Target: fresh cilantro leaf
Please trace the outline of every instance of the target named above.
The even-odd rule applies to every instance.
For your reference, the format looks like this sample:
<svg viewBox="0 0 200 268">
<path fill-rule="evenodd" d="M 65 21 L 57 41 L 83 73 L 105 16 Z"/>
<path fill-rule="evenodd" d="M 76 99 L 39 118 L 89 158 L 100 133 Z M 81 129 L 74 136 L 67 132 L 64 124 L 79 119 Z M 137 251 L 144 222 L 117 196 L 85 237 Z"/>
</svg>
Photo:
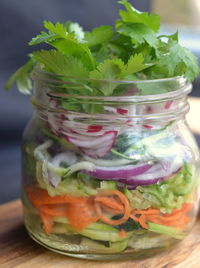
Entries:
<svg viewBox="0 0 200 268">
<path fill-rule="evenodd" d="M 96 96 L 102 95 L 106 96 L 121 95 L 126 89 L 125 85 L 115 82 L 121 80 L 130 80 L 166 78 L 176 76 L 184 76 L 188 81 L 192 82 L 199 72 L 198 63 L 197 58 L 187 49 L 181 46 L 178 42 L 178 32 L 172 35 L 164 35 L 156 36 L 160 26 L 160 16 L 153 14 L 149 14 L 145 12 L 140 12 L 132 7 L 128 0 L 122 0 L 118 2 L 126 8 L 120 11 L 121 20 L 117 21 L 115 31 L 109 26 L 101 26 L 90 32 L 85 33 L 80 25 L 76 23 L 68 22 L 62 24 L 58 22 L 54 24 L 48 21 L 43 22 L 46 32 L 43 31 L 29 42 L 29 45 L 35 45 L 44 42 L 52 46 L 54 50 L 45 50 L 34 52 L 31 61 L 22 67 L 11 77 L 6 85 L 5 89 L 8 89 L 16 81 L 20 92 L 28 93 L 31 88 L 31 80 L 28 78 L 32 69 L 38 62 L 44 70 L 53 73 L 61 75 L 59 79 L 68 83 L 67 89 L 69 93 Z M 141 94 L 159 94 L 172 90 L 172 84 L 165 83 L 166 86 L 160 83 L 153 84 L 145 83 L 137 83 Z M 97 112 L 96 103 L 81 103 L 77 108 L 81 106 L 84 111 Z M 62 86 L 58 90 L 66 90 L 66 87 Z"/>
<path fill-rule="evenodd" d="M 59 38 L 66 38 L 67 34 L 70 33 L 74 33 L 78 41 L 83 41 L 85 35 L 83 30 L 81 26 L 77 23 L 67 22 L 64 24 L 56 23 L 54 26 L 54 24 L 50 22 L 44 21 L 44 27 L 50 31 L 46 32 L 43 32 L 43 30 L 40 34 L 33 38 L 32 39 L 29 43 L 29 45 L 34 45 L 45 42 L 47 43 Z"/>
<path fill-rule="evenodd" d="M 140 12 L 133 7 L 127 0 L 122 0 L 118 2 L 118 3 L 122 4 L 126 9 L 128 11 L 124 11 L 120 10 L 120 15 L 122 19 L 123 22 L 128 23 L 141 23 L 145 25 L 149 28 L 153 30 L 154 32 L 158 32 L 158 31 L 160 27 L 160 16 L 159 16 L 156 14 L 149 14 L 145 12 Z M 121 21 L 120 23 L 122 23 Z"/>
<path fill-rule="evenodd" d="M 110 48 L 106 45 L 101 46 L 98 50 L 97 50 L 92 53 L 98 64 L 99 63 L 100 63 L 109 58 L 110 58 Z"/>
<path fill-rule="evenodd" d="M 152 64 L 145 64 L 144 62 L 144 58 L 142 54 L 135 54 L 134 56 L 132 55 L 129 60 L 126 67 L 124 72 L 123 74 L 124 76 L 137 73 L 142 71 L 143 70 L 152 66 Z"/>
<path fill-rule="evenodd" d="M 115 35 L 114 39 L 110 42 L 109 47 L 114 56 L 121 58 L 124 62 L 127 62 L 131 56 L 133 53 L 134 55 L 134 46 L 132 42 L 131 43 L 131 38 L 127 36 L 123 35 L 122 35 L 118 33 L 118 34 Z"/>
<path fill-rule="evenodd" d="M 171 39 L 170 39 L 167 46 L 168 48 L 168 53 L 164 54 L 165 55 L 162 54 L 159 59 L 156 68 L 156 69 L 159 74 L 159 68 L 161 71 L 163 67 L 165 68 L 166 72 L 163 77 L 169 77 L 183 75 L 189 80 L 187 81 L 193 81 L 198 74 L 199 73 L 198 62 L 197 57 L 186 48 L 182 47 L 178 42 Z"/>
<path fill-rule="evenodd" d="M 34 59 L 44 65 L 46 71 L 54 73 L 60 75 L 76 77 L 81 78 L 87 78 L 89 74 L 89 72 L 78 59 L 72 56 L 66 56 L 59 52 L 60 51 L 52 50 L 48 50 L 50 51 L 44 50 L 40 50 L 42 51 L 33 52 L 33 55 Z"/>
<path fill-rule="evenodd" d="M 178 42 L 179 40 L 179 38 L 178 31 L 175 31 L 177 32 L 171 35 L 161 35 L 157 37 L 159 38 L 162 39 L 160 38 L 165 38 L 173 40 Z"/>
<path fill-rule="evenodd" d="M 167 81 L 163 82 L 159 82 L 137 83 L 137 87 L 140 91 L 141 95 L 148 95 L 161 94 L 169 92 L 175 90 L 173 89 L 177 89 L 177 83 L 174 81 L 170 81 L 166 82 Z"/>
<path fill-rule="evenodd" d="M 45 33 L 43 32 L 38 36 L 31 40 L 30 45 L 37 44 L 42 42 L 46 42 L 54 47 L 59 51 L 66 55 L 71 55 L 76 57 L 80 59 L 89 69 L 93 69 L 96 65 L 95 60 L 87 44 L 83 40 L 82 38 L 84 33 L 78 25 L 78 24 L 71 23 L 67 22 L 66 25 L 64 25 L 58 22 L 54 25 L 53 23 L 46 21 L 44 21 L 44 26 L 48 31 L 49 29 L 49 33 Z"/>
<path fill-rule="evenodd" d="M 68 22 L 68 28 L 73 27 L 69 30 L 73 31 L 73 33 L 67 33 L 67 29 L 63 24 L 57 23 L 55 25 L 50 22 L 45 21 L 44 23 L 44 27 L 54 33 L 58 35 L 62 39 L 53 40 L 50 44 L 56 48 L 61 52 L 66 55 L 72 55 L 81 59 L 88 68 L 93 69 L 95 66 L 95 61 L 87 44 L 82 41 L 80 43 L 80 38 L 77 38 L 76 31 L 75 34 L 73 29 L 75 25 L 71 24 L 70 26 Z M 76 25 L 76 29 L 77 31 L 77 27 Z"/>
<path fill-rule="evenodd" d="M 55 33 L 47 32 L 49 33 L 45 32 L 41 32 L 40 34 L 33 38 L 32 39 L 28 44 L 30 45 L 30 46 L 39 44 L 44 42 L 48 42 L 52 40 L 55 40 L 57 38 Z"/>
<path fill-rule="evenodd" d="M 21 93 L 26 94 L 30 94 L 30 93 L 32 89 L 32 83 L 29 77 L 31 70 L 32 72 L 33 66 L 34 64 L 32 59 L 30 59 L 27 63 L 17 70 L 9 79 L 4 88 L 5 90 L 9 90 L 13 84 L 15 82 L 16 82 L 18 89 Z"/>
<path fill-rule="evenodd" d="M 44 21 L 44 27 L 52 33 L 53 33 L 60 37 L 65 38 L 66 38 L 67 34 L 67 30 L 66 27 L 62 24 L 58 22 L 54 25 L 52 22 L 48 21 Z"/>
<path fill-rule="evenodd" d="M 113 94 L 114 90 L 117 86 L 116 80 L 120 79 L 123 72 L 125 68 L 124 62 L 120 59 L 108 59 L 98 65 L 96 70 L 90 72 L 90 78 L 95 80 L 91 83 L 106 96 L 109 96 Z M 102 80 L 103 81 L 98 81 L 98 80 Z"/>
<path fill-rule="evenodd" d="M 71 33 L 67 35 L 65 39 L 60 39 L 52 41 L 51 44 L 54 47 L 59 51 L 65 55 L 71 55 L 76 57 L 80 59 L 85 66 L 91 70 L 96 66 L 96 63 L 94 58 L 87 44 L 82 42 L 81 43 L 77 40 L 75 35 L 72 33 Z"/>
<path fill-rule="evenodd" d="M 83 65 L 81 61 L 76 58 L 72 56 L 66 56 L 59 52 L 60 51 L 52 50 L 40 50 L 42 51 L 33 52 L 33 56 L 36 61 L 42 64 L 45 71 L 53 73 L 54 73 L 61 76 L 56 78 L 62 80 L 60 81 L 68 82 L 66 87 L 66 84 L 61 84 L 60 87 L 67 89 L 68 93 L 73 94 L 89 95 L 92 94 L 93 90 L 87 83 L 87 79 L 89 75 L 89 70 Z"/>
<path fill-rule="evenodd" d="M 112 38 L 114 33 L 112 27 L 110 26 L 101 26 L 99 27 L 92 30 L 94 31 L 90 32 L 86 32 L 85 36 L 85 40 L 88 42 L 88 46 L 91 47 L 98 46 L 96 45 L 101 45 L 105 43 L 108 43 L 111 39 Z"/>
<path fill-rule="evenodd" d="M 157 48 L 158 44 L 158 40 L 154 31 L 147 26 L 143 24 L 139 23 L 123 23 L 122 25 L 118 25 L 117 28 L 117 32 L 131 38 L 133 44 L 137 46 L 146 42 L 149 46 L 156 48 Z"/>
</svg>

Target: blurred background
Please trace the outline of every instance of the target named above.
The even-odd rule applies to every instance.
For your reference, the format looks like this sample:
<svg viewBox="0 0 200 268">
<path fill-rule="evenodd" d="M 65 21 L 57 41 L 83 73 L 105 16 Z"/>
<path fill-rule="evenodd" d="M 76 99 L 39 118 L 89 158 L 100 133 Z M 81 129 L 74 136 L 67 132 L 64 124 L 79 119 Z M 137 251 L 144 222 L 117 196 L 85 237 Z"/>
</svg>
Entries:
<svg viewBox="0 0 200 268">
<path fill-rule="evenodd" d="M 15 86 L 8 92 L 3 92 L 3 87 L 10 75 L 18 68 L 26 62 L 26 56 L 33 48 L 27 45 L 28 41 L 42 30 L 42 26 L 43 20 L 47 20 L 64 22 L 67 20 L 78 22 L 87 30 L 105 24 L 112 24 L 118 17 L 118 7 L 117 0 L 46 0 L 22 0 L 18 1 L 14 0 L 0 0 L 0 34 L 1 38 L 0 47 L 0 122 L 0 179 L 1 183 L 0 188 L 0 203 L 15 199 L 20 196 L 20 142 L 23 130 L 32 113 L 32 109 L 29 103 L 29 98 L 18 93 Z M 190 49 L 200 58 L 200 0 L 194 0 L 129 0 L 135 7 L 143 11 L 152 11 L 157 13 L 162 16 L 162 33 L 174 33 L 178 28 L 180 35 L 181 44 Z M 197 78 L 194 84 L 194 89 L 191 95 L 200 97 L 200 78 Z M 200 137 L 196 138 L 200 146 Z"/>
</svg>

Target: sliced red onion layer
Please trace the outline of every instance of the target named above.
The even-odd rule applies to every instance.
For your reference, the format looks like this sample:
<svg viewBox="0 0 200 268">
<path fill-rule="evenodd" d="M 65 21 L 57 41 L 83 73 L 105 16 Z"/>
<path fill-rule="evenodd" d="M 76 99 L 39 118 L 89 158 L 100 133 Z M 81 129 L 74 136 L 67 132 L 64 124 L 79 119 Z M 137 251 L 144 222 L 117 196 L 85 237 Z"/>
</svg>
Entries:
<svg viewBox="0 0 200 268">
<path fill-rule="evenodd" d="M 88 174 L 97 179 L 106 180 L 112 180 L 125 184 L 131 188 L 132 185 L 132 187 L 149 185 L 157 183 L 169 178 L 180 171 L 181 167 L 181 163 L 174 164 L 172 163 L 170 167 L 166 170 L 166 169 L 167 168 L 163 167 L 163 163 L 158 163 L 153 166 L 149 165 L 150 164 L 136 165 L 134 166 L 130 165 L 122 166 L 117 168 L 111 167 L 98 167 L 93 171 L 92 172 L 84 171 L 83 172 Z"/>
<path fill-rule="evenodd" d="M 171 168 L 167 170 L 163 168 L 161 164 L 159 163 L 149 169 L 146 173 L 138 175 L 139 176 L 134 176 L 130 178 L 127 179 L 123 178 L 118 181 L 127 185 L 134 186 L 142 186 L 154 184 L 162 181 L 169 178 L 180 171 L 180 167 L 177 168 L 173 170 Z"/>
<path fill-rule="evenodd" d="M 71 133 L 63 131 L 62 132 L 63 136 L 71 143 L 72 143 L 77 146 L 78 146 L 82 153 L 94 158 L 101 157 L 105 156 L 110 150 L 113 146 L 117 135 L 117 131 L 106 131 L 103 135 L 95 136 L 91 136 L 83 135 L 76 133 Z"/>
<path fill-rule="evenodd" d="M 151 168 L 152 166 L 148 164 L 144 164 L 140 165 L 128 165 L 116 167 L 96 167 L 96 169 L 95 170 L 91 172 L 86 171 L 82 171 L 96 178 L 104 180 L 114 180 L 118 181 L 123 182 L 123 180 L 129 180 L 127 179 L 133 176 L 137 176 L 141 174 L 143 174 Z"/>
</svg>

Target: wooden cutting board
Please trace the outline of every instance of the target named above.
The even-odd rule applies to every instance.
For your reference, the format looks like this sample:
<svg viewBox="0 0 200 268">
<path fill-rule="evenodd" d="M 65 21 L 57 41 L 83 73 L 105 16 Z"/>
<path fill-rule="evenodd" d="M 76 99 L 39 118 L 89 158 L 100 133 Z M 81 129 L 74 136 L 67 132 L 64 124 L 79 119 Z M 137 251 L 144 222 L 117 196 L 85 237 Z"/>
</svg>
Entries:
<svg viewBox="0 0 200 268">
<path fill-rule="evenodd" d="M 37 244 L 29 238 L 23 225 L 21 202 L 18 200 L 0 206 L 0 267 L 3 268 L 81 268 L 85 267 L 90 268 L 95 268 L 99 267 L 104 268 L 168 268 L 200 268 L 200 216 L 191 234 L 182 242 L 172 250 L 165 251 L 165 252 L 154 257 L 143 260 L 115 261 L 103 261 L 101 262 L 77 259 L 57 254 L 49 251 Z"/>
</svg>

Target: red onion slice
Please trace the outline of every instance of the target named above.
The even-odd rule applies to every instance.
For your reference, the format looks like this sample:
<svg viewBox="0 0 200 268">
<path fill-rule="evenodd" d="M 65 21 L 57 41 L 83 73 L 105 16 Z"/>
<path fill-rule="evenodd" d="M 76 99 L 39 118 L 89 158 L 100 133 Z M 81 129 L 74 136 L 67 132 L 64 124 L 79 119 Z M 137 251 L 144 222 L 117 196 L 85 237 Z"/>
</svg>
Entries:
<svg viewBox="0 0 200 268">
<path fill-rule="evenodd" d="M 123 183 L 127 185 L 134 186 L 142 186 L 154 184 L 162 181 L 169 178 L 179 172 L 181 167 L 174 166 L 172 171 L 172 167 L 167 170 L 164 168 L 163 168 L 161 163 L 158 163 L 149 169 L 146 173 L 142 174 L 137 175 L 139 176 L 134 176 L 127 179 L 125 178 L 119 180 L 119 182 Z"/>
<path fill-rule="evenodd" d="M 132 187 L 149 185 L 157 183 L 169 178 L 174 175 L 180 171 L 181 167 L 180 163 L 174 164 L 172 163 L 170 168 L 167 171 L 166 168 L 163 168 L 163 163 L 158 163 L 153 166 L 148 164 L 138 165 L 132 166 L 134 165 L 129 165 L 117 167 L 96 167 L 96 169 L 95 170 L 90 172 L 86 171 L 81 171 L 97 179 L 106 180 L 113 180 L 126 185 L 130 188 Z"/>
<path fill-rule="evenodd" d="M 144 164 L 140 165 L 128 165 L 116 167 L 96 167 L 96 169 L 95 170 L 90 172 L 86 171 L 82 171 L 98 179 L 107 180 L 113 180 L 122 181 L 127 179 L 133 176 L 136 176 L 144 173 L 149 170 L 152 166 L 148 164 Z"/>
</svg>

